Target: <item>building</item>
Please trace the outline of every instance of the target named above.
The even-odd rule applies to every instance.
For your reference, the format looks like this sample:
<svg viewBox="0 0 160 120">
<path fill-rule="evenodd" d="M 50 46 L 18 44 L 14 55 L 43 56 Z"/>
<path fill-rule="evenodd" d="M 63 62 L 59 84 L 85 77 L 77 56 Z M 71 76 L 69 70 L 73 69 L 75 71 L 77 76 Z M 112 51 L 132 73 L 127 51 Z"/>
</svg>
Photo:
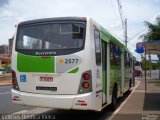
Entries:
<svg viewBox="0 0 160 120">
<path fill-rule="evenodd" d="M 0 54 L 8 54 L 9 52 L 9 46 L 7 45 L 0 45 Z"/>
<path fill-rule="evenodd" d="M 13 37 L 9 39 L 8 38 L 9 45 L 0 45 L 0 68 L 3 67 L 1 68 L 6 68 L 9 64 L 10 66 L 11 61 L 11 57 L 13 42 Z"/>
<path fill-rule="evenodd" d="M 9 64 L 10 66 L 11 60 L 11 54 L 0 54 L 0 68 L 6 68 Z"/>
<path fill-rule="evenodd" d="M 12 54 L 12 50 L 13 42 L 14 37 L 13 37 L 8 40 L 9 42 L 9 54 Z"/>
</svg>

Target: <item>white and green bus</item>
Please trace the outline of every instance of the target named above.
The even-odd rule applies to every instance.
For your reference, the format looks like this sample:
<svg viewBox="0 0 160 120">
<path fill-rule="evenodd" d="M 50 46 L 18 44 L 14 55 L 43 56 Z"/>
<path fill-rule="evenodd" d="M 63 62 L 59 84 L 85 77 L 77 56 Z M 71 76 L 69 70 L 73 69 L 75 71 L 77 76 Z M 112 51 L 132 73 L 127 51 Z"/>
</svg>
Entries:
<svg viewBox="0 0 160 120">
<path fill-rule="evenodd" d="M 25 21 L 18 24 L 14 39 L 12 57 L 12 81 L 13 85 L 12 92 L 12 100 L 14 103 L 34 106 L 49 107 L 59 109 L 68 109 L 89 110 L 100 111 L 108 105 L 111 104 L 113 108 L 116 108 L 117 98 L 121 96 L 134 85 L 134 78 L 133 71 L 134 67 L 133 61 L 134 61 L 133 57 L 126 47 L 115 37 L 89 17 L 61 17 L 59 18 L 50 18 Z"/>
</svg>

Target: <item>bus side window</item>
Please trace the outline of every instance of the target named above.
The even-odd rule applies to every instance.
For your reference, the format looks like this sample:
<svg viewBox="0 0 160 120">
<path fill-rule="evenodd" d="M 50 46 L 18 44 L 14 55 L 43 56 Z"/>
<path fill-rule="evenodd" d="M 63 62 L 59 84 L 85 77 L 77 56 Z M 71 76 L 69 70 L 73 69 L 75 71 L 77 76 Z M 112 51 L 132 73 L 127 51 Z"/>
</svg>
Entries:
<svg viewBox="0 0 160 120">
<path fill-rule="evenodd" d="M 100 34 L 98 30 L 95 30 L 94 32 L 95 46 L 95 51 L 96 59 L 96 63 L 99 67 L 101 64 L 101 48 L 100 44 L 101 46 L 100 41 Z"/>
<path fill-rule="evenodd" d="M 130 67 L 131 66 L 131 62 L 130 64 L 131 60 L 131 57 L 129 53 L 127 52 L 125 52 L 125 65 L 126 67 Z"/>
<path fill-rule="evenodd" d="M 125 50 L 125 67 L 128 67 L 128 54 Z"/>
<path fill-rule="evenodd" d="M 128 66 L 131 67 L 131 57 L 129 53 L 128 54 Z"/>
<path fill-rule="evenodd" d="M 120 66 L 121 62 L 120 63 L 121 59 L 120 57 L 121 53 L 120 48 L 115 44 L 114 43 L 110 43 L 110 55 L 111 61 L 111 65 L 118 66 Z"/>
</svg>

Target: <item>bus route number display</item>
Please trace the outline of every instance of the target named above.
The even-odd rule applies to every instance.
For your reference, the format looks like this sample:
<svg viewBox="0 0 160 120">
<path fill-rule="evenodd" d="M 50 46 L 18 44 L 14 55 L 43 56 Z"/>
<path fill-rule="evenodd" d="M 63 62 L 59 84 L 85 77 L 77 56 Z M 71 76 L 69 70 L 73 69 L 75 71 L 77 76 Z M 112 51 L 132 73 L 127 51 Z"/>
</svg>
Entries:
<svg viewBox="0 0 160 120">
<path fill-rule="evenodd" d="M 63 63 L 68 64 L 77 64 L 79 60 L 77 59 L 65 59 L 65 62 Z"/>
</svg>

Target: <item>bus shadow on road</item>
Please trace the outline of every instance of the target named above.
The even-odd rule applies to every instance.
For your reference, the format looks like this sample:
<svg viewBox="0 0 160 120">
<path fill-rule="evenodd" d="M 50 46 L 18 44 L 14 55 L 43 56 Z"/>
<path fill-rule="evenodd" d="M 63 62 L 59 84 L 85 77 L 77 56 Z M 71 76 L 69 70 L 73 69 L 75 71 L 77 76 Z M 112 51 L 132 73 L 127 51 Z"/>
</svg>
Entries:
<svg viewBox="0 0 160 120">
<path fill-rule="evenodd" d="M 50 111 L 47 111 L 46 113 L 40 114 L 43 116 L 55 116 L 55 119 L 58 120 L 90 120 L 88 119 L 93 120 L 103 120 L 109 117 L 113 113 L 110 109 L 110 105 L 108 106 L 103 110 L 100 112 L 90 111 L 74 110 L 56 110 L 54 109 Z"/>
<path fill-rule="evenodd" d="M 111 107 L 111 105 L 109 105 L 100 112 L 92 111 L 73 110 L 60 110 L 54 109 L 46 112 L 42 114 L 40 114 L 41 117 L 39 118 L 44 118 L 45 115 L 47 119 L 48 118 L 53 118 L 57 120 L 76 120 L 74 119 L 79 120 L 102 120 L 109 119 L 114 112 Z M 118 103 L 117 107 L 119 107 L 124 100 L 130 95 L 131 91 L 129 91 L 125 93 L 123 97 L 119 98 L 118 99 Z"/>
<path fill-rule="evenodd" d="M 146 111 L 160 111 L 160 93 L 147 93 L 145 94 L 144 105 L 143 110 Z"/>
</svg>

